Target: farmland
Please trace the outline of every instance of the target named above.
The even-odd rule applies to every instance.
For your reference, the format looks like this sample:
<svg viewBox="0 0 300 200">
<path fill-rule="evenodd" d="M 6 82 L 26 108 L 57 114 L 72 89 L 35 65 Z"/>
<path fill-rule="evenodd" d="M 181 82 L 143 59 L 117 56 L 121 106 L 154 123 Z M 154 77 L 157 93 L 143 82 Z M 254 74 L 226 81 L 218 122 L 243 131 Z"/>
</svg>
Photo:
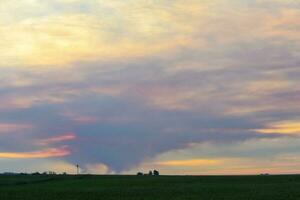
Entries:
<svg viewBox="0 0 300 200">
<path fill-rule="evenodd" d="M 105 176 L 83 175 L 78 176 L 56 175 L 20 175 L 6 176 L 2 175 L 0 178 L 0 199 L 3 200 L 96 200 L 117 200 L 115 199 L 146 200 L 168 199 L 177 200 L 181 199 L 210 200 L 295 200 L 300 199 L 300 175 L 270 176 L 157 176 Z"/>
</svg>

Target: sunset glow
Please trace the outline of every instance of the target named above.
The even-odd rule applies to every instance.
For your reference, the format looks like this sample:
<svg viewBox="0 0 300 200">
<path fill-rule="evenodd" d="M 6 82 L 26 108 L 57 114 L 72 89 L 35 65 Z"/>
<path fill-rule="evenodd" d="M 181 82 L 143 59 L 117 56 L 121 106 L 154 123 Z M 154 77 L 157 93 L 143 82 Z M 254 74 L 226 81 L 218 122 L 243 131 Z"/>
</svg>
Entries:
<svg viewBox="0 0 300 200">
<path fill-rule="evenodd" d="M 0 0 L 0 167 L 20 172 L 34 164 L 36 170 L 45 168 L 44 163 L 69 167 L 79 164 L 85 173 L 134 173 L 156 168 L 167 174 L 255 174 L 268 168 L 273 173 L 300 173 L 300 1 L 278 0 L 137 0 Z"/>
</svg>

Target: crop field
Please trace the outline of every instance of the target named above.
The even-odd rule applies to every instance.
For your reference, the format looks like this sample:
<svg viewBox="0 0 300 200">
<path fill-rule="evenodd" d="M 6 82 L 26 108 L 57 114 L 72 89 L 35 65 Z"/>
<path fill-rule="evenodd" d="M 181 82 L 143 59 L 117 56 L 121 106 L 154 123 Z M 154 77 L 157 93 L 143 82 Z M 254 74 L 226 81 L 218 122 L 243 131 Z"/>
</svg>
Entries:
<svg viewBox="0 0 300 200">
<path fill-rule="evenodd" d="M 268 200 L 300 200 L 300 175 L 272 176 L 156 176 L 104 176 L 82 175 L 78 176 L 56 175 L 24 175 L 6 176 L 2 175 L 0 178 L 0 200 L 115 200 L 119 199 L 142 200 L 158 200 L 160 199 L 173 200 L 185 199 L 190 200 Z"/>
</svg>

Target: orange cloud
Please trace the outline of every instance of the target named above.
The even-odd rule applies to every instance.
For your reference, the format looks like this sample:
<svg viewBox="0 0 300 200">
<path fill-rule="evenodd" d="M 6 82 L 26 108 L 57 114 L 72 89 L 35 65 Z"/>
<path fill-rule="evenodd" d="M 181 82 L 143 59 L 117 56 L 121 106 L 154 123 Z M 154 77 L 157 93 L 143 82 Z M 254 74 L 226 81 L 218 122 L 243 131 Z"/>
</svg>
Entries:
<svg viewBox="0 0 300 200">
<path fill-rule="evenodd" d="M 296 28 L 299 27 L 300 23 L 298 19 L 300 18 L 299 10 L 295 8 L 296 9 L 284 9 L 279 12 L 278 16 L 274 17 L 275 16 L 268 16 L 265 21 L 268 24 L 265 26 L 269 28 L 266 31 L 267 36 L 289 38 L 287 39 L 298 41 L 300 37 L 299 36 L 299 29 Z"/>
<path fill-rule="evenodd" d="M 44 150 L 39 151 L 27 152 L 0 152 L 0 158 L 19 159 L 23 159 L 38 158 L 42 158 L 59 157 L 63 157 L 71 154 L 70 150 L 65 146 L 64 147 L 58 148 L 52 148 Z"/>
<path fill-rule="evenodd" d="M 294 121 L 283 121 L 285 122 L 281 122 L 270 124 L 267 128 L 263 129 L 260 129 L 256 130 L 257 132 L 265 134 L 300 134 L 300 122 Z"/>
<path fill-rule="evenodd" d="M 192 159 L 190 160 L 176 160 L 164 161 L 155 163 L 155 164 L 163 166 L 183 166 L 187 167 L 192 166 L 211 165 L 214 165 L 219 163 L 219 161 L 218 160 L 206 159 Z"/>
<path fill-rule="evenodd" d="M 42 66 L 45 68 L 62 67 L 78 61 L 86 61 L 131 58 L 147 56 L 166 51 L 172 51 L 178 47 L 192 44 L 192 40 L 188 36 L 192 35 L 195 31 L 199 20 L 205 20 L 201 18 L 204 12 L 208 12 L 207 5 L 200 4 L 196 1 L 188 3 L 189 4 L 176 1 L 166 5 L 150 1 L 113 2 L 109 1 L 92 1 L 83 3 L 94 10 L 92 13 L 64 13 L 56 14 L 51 13 L 51 5 L 53 1 L 45 2 L 27 0 L 23 3 L 12 1 L 4 1 L 0 9 L 3 16 L 0 21 L 0 32 L 3 36 L 3 40 L 0 49 L 3 58 L 0 62 L 4 66 L 10 65 L 40 68 Z M 47 13 L 51 14 L 40 17 L 36 17 L 36 12 Z M 107 16 L 103 10 L 113 10 L 112 15 Z M 60 2 L 72 2 L 75 0 L 60 0 Z M 24 10 L 29 10 L 25 14 Z M 19 18 L 23 20 L 15 20 Z"/>
</svg>

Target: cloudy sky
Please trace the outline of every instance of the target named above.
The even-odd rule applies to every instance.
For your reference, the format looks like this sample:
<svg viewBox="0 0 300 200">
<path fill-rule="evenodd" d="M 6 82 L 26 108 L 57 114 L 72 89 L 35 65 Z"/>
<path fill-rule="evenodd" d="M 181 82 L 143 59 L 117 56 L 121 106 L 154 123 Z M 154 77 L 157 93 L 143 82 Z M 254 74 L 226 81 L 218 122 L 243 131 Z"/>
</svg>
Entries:
<svg viewBox="0 0 300 200">
<path fill-rule="evenodd" d="M 98 173 L 102 174 L 119 173 L 125 174 L 158 169 L 164 174 L 246 174 L 269 173 L 300 173 L 300 2 L 295 0 L 8 0 L 0 0 L 0 172 L 8 171 L 27 172 L 50 170 L 60 172 L 76 173 L 75 165 L 80 164 L 83 173 Z"/>
</svg>

